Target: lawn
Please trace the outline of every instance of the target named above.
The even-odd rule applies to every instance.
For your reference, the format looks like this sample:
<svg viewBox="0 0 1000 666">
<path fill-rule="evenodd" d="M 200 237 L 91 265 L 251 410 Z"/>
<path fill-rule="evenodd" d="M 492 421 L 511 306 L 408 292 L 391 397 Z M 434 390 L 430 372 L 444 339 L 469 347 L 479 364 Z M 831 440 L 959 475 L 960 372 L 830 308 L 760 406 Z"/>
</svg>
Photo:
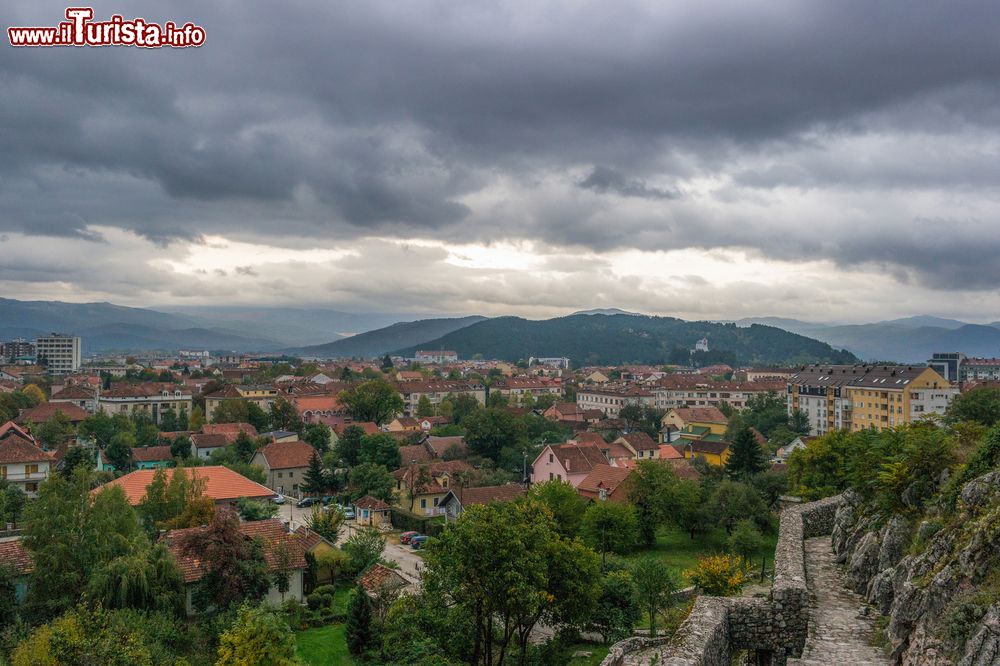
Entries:
<svg viewBox="0 0 1000 666">
<path fill-rule="evenodd" d="M 346 613 L 347 605 L 352 589 L 347 585 L 340 581 L 334 593 L 333 607 L 336 612 L 341 613 Z"/>
<path fill-rule="evenodd" d="M 353 666 L 354 662 L 347 649 L 343 623 L 296 632 L 297 654 L 300 660 L 307 666 Z"/>
<path fill-rule="evenodd" d="M 727 548 L 728 536 L 724 528 L 718 527 L 693 539 L 686 533 L 671 525 L 658 531 L 656 546 L 647 550 L 638 550 L 625 558 L 633 559 L 653 554 L 663 559 L 669 567 L 680 574 L 696 565 L 699 557 L 726 552 Z M 767 568 L 772 570 L 776 535 L 765 535 L 763 545 L 752 558 L 753 569 L 759 571 L 762 557 L 767 557 Z"/>
<path fill-rule="evenodd" d="M 580 643 L 571 647 L 570 654 L 577 651 L 585 651 L 592 652 L 592 657 L 584 657 L 572 658 L 567 662 L 567 666 L 598 666 L 607 655 L 609 651 L 609 646 L 596 645 L 587 643 Z"/>
</svg>

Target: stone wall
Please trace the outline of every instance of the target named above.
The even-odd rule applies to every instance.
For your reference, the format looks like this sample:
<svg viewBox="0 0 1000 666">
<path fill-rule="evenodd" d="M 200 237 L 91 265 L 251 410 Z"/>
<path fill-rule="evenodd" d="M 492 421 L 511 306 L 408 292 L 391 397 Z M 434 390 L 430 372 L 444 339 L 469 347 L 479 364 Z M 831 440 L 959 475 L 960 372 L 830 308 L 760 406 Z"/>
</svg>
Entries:
<svg viewBox="0 0 1000 666">
<path fill-rule="evenodd" d="M 733 652 L 741 650 L 754 650 L 763 663 L 769 662 L 774 666 L 782 666 L 789 656 L 800 656 L 806 640 L 809 621 L 804 549 L 804 539 L 831 533 L 842 495 L 810 503 L 789 506 L 782 511 L 775 553 L 775 576 L 768 599 L 699 597 L 690 614 L 664 649 L 660 662 L 662 666 L 721 666 L 730 664 Z M 601 666 L 622 666 L 627 654 L 647 647 L 628 639 L 614 646 Z"/>
</svg>

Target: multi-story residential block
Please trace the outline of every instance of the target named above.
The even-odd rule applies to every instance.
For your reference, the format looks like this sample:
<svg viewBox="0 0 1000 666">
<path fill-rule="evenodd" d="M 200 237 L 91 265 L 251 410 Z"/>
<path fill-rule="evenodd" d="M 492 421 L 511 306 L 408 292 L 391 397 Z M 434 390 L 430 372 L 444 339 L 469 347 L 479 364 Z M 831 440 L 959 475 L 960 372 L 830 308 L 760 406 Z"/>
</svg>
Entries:
<svg viewBox="0 0 1000 666">
<path fill-rule="evenodd" d="M 723 402 L 737 410 L 744 408 L 752 397 L 773 392 L 784 393 L 788 384 L 783 380 L 771 378 L 749 382 L 714 381 L 701 375 L 670 375 L 657 381 L 652 390 L 655 397 L 654 406 L 665 411 L 676 408 L 695 407 L 719 407 Z"/>
<path fill-rule="evenodd" d="M 600 410 L 609 418 L 617 418 L 622 407 L 629 404 L 635 404 L 655 406 L 655 397 L 653 392 L 648 389 L 637 386 L 615 386 L 593 387 L 579 387 L 577 394 L 577 405 L 584 410 Z"/>
<path fill-rule="evenodd" d="M 422 363 L 436 363 L 440 364 L 444 363 L 453 362 L 458 360 L 458 356 L 457 352 L 450 350 L 441 350 L 439 351 L 417 351 L 415 354 L 415 361 Z"/>
<path fill-rule="evenodd" d="M 929 415 L 943 413 L 952 399 L 958 394 L 958 388 L 928 366 L 845 366 L 815 365 L 804 368 L 789 379 L 787 392 L 789 415 L 796 409 L 807 415 L 811 435 L 821 435 L 839 429 L 859 430 L 867 428 L 883 429 L 899 426 Z"/>
<path fill-rule="evenodd" d="M 959 378 L 961 382 L 974 381 L 996 381 L 1000 380 L 1000 358 L 963 358 L 959 367 Z"/>
<path fill-rule="evenodd" d="M 565 357 L 530 357 L 528 361 L 529 366 L 537 364 L 560 369 L 568 369 L 570 366 L 570 359 Z"/>
<path fill-rule="evenodd" d="M 97 391 L 84 385 L 69 385 L 51 396 L 48 403 L 68 403 L 73 404 L 83 409 L 89 413 L 93 413 L 96 409 L 97 397 Z"/>
<path fill-rule="evenodd" d="M 528 393 L 536 398 L 543 395 L 550 394 L 556 396 L 562 395 L 563 385 L 561 379 L 544 377 L 532 377 L 528 378 L 519 378 L 501 379 L 493 383 L 489 389 L 490 393 L 499 393 L 515 400 Z"/>
<path fill-rule="evenodd" d="M 855 378 L 848 386 L 848 393 L 852 403 L 851 429 L 856 431 L 867 428 L 884 429 L 906 424 L 933 414 L 943 414 L 951 400 L 959 394 L 959 389 L 945 379 L 934 370 L 925 366 L 868 366 L 863 374 Z"/>
<path fill-rule="evenodd" d="M 442 380 L 440 381 L 412 381 L 402 382 L 397 385 L 397 389 L 402 397 L 405 405 L 404 415 L 411 416 L 417 413 L 421 397 L 426 396 L 432 405 L 436 406 L 449 395 L 472 395 L 481 405 L 486 403 L 486 387 L 479 382 L 451 381 Z"/>
<path fill-rule="evenodd" d="M 58 333 L 53 333 L 49 335 L 37 338 L 35 344 L 36 359 L 39 364 L 44 366 L 50 374 L 66 374 L 78 371 L 81 366 L 81 338 Z"/>
<path fill-rule="evenodd" d="M 789 416 L 797 409 L 806 415 L 809 423 L 810 434 L 818 435 L 837 430 L 850 428 L 852 404 L 847 391 L 848 384 L 865 370 L 863 366 L 849 366 L 814 365 L 803 368 L 787 380 L 787 400 Z"/>
<path fill-rule="evenodd" d="M 193 397 L 189 388 L 184 385 L 165 382 L 149 382 L 135 385 L 119 385 L 100 392 L 97 399 L 97 409 L 109 414 L 129 414 L 144 413 L 150 416 L 155 423 L 159 424 L 164 412 L 171 410 L 178 415 L 182 409 L 190 414 L 193 404 Z"/>
<path fill-rule="evenodd" d="M 35 345 L 21 338 L 18 338 L 8 342 L 0 343 L 0 362 L 5 363 L 15 363 L 22 359 L 34 359 L 36 354 Z"/>
<path fill-rule="evenodd" d="M 932 358 L 927 361 L 927 366 L 935 370 L 937 373 L 950 382 L 961 382 L 962 378 L 960 373 L 962 364 L 966 358 L 964 354 L 957 352 L 937 352 L 932 354 Z"/>
<path fill-rule="evenodd" d="M 281 397 L 282 393 L 277 387 L 270 385 L 246 385 L 228 384 L 223 388 L 205 396 L 205 415 L 210 419 L 218 407 L 228 401 L 243 400 L 254 403 L 264 411 L 268 411 L 273 403 Z"/>
</svg>

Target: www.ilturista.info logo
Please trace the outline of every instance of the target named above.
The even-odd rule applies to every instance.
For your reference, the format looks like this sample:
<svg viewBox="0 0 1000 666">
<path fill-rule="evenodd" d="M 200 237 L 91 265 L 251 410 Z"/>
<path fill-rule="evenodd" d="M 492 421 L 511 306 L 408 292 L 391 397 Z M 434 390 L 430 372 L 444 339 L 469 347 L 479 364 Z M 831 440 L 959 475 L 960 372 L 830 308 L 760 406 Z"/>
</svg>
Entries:
<svg viewBox="0 0 1000 666">
<path fill-rule="evenodd" d="M 205 42 L 206 32 L 204 28 L 189 22 L 179 27 L 173 20 L 160 25 L 138 18 L 127 20 L 120 15 L 112 15 L 108 21 L 92 21 L 94 13 L 91 7 L 70 7 L 65 10 L 66 20 L 53 27 L 9 27 L 7 31 L 11 46 L 18 47 L 93 46 L 134 46 L 144 48 L 174 48 L 199 47 Z"/>
</svg>

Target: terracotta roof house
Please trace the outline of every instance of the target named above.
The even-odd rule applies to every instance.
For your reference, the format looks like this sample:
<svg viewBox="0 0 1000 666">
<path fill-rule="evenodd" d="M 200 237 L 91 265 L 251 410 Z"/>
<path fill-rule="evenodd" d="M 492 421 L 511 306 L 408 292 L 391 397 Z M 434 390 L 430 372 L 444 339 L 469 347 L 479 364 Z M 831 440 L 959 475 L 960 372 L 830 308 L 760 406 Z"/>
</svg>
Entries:
<svg viewBox="0 0 1000 666">
<path fill-rule="evenodd" d="M 668 464 L 670 464 L 677 478 L 697 481 L 701 479 L 701 473 L 692 465 L 692 460 L 682 459 L 671 459 L 664 461 Z"/>
<path fill-rule="evenodd" d="M 84 409 L 71 402 L 44 402 L 34 407 L 23 410 L 14 420 L 17 424 L 22 425 L 30 422 L 36 425 L 44 423 L 55 416 L 57 412 L 62 413 L 72 424 L 78 424 L 91 415 Z"/>
<path fill-rule="evenodd" d="M 390 517 L 391 509 L 390 505 L 383 501 L 367 495 L 354 501 L 354 506 L 357 524 L 378 527 L 390 525 Z"/>
<path fill-rule="evenodd" d="M 712 464 L 721 466 L 725 464 L 730 454 L 729 443 L 724 441 L 704 440 L 678 440 L 683 443 L 683 450 L 685 459 L 701 458 Z"/>
<path fill-rule="evenodd" d="M 591 500 L 610 501 L 624 503 L 628 502 L 633 478 L 634 470 L 626 468 L 614 467 L 607 465 L 597 465 L 577 487 L 578 494 Z"/>
<path fill-rule="evenodd" d="M 456 459 L 460 459 L 468 457 L 469 451 L 468 447 L 463 436 L 430 436 L 423 442 L 435 458 L 443 458 L 447 453 Z"/>
<path fill-rule="evenodd" d="M 545 446 L 532 464 L 532 484 L 540 483 L 551 480 L 564 480 L 576 487 L 597 464 L 607 464 L 608 460 L 600 447 L 593 443 L 580 443 L 572 440 L 563 444 Z"/>
<path fill-rule="evenodd" d="M 132 448 L 132 464 L 135 469 L 152 469 L 169 466 L 173 460 L 170 445 L 163 446 L 139 447 Z M 97 471 L 114 471 L 114 467 L 107 459 L 104 450 L 100 449 L 98 454 L 97 461 Z"/>
<path fill-rule="evenodd" d="M 14 574 L 15 597 L 19 602 L 23 602 L 26 596 L 30 575 L 33 569 L 33 559 L 29 551 L 23 547 L 22 541 L 18 538 L 7 542 L 0 542 L 0 567 L 9 567 Z"/>
<path fill-rule="evenodd" d="M 659 459 L 664 460 L 680 460 L 684 459 L 683 452 L 673 445 L 669 444 L 661 444 L 659 447 L 660 454 L 659 455 Z"/>
<path fill-rule="evenodd" d="M 639 431 L 622 434 L 614 443 L 622 445 L 627 449 L 632 452 L 633 457 L 638 460 L 654 459 L 659 456 L 659 446 L 657 442 L 645 432 Z"/>
<path fill-rule="evenodd" d="M 0 476 L 9 483 L 19 488 L 30 497 L 36 496 L 39 484 L 47 479 L 54 461 L 52 455 L 37 446 L 34 439 L 24 429 L 9 421 L 0 427 Z"/>
<path fill-rule="evenodd" d="M 506 485 L 462 488 L 452 488 L 439 505 L 448 516 L 457 517 L 467 508 L 471 506 L 486 504 L 493 502 L 506 502 L 513 501 L 525 495 L 527 491 L 523 485 L 510 483 Z"/>
<path fill-rule="evenodd" d="M 53 394 L 49 399 L 49 403 L 68 404 L 73 404 L 89 413 L 93 413 L 96 408 L 96 391 L 88 387 L 79 385 L 68 385 L 57 393 Z"/>
<path fill-rule="evenodd" d="M 223 466 L 204 466 L 200 467 L 182 468 L 187 474 L 204 483 L 203 493 L 214 500 L 217 504 L 229 504 L 240 498 L 269 499 L 274 497 L 274 491 L 245 477 Z M 147 469 L 134 471 L 100 486 L 99 489 L 115 486 L 122 487 L 130 504 L 137 506 L 145 495 L 147 488 L 152 481 L 156 470 Z M 168 478 L 177 472 L 177 468 L 165 468 Z"/>
<path fill-rule="evenodd" d="M 230 439 L 227 435 L 219 433 L 213 434 L 195 433 L 190 436 L 192 451 L 192 456 L 204 460 L 209 459 L 214 451 L 223 449 L 231 444 Z"/>
<path fill-rule="evenodd" d="M 369 596 L 376 597 L 387 592 L 392 592 L 409 586 L 411 583 L 394 570 L 379 563 L 375 563 L 358 579 L 358 583 Z"/>
<path fill-rule="evenodd" d="M 258 521 L 240 523 L 240 532 L 246 539 L 256 539 L 261 541 L 269 572 L 276 573 L 281 565 L 281 548 L 288 554 L 289 590 L 283 595 L 279 592 L 276 586 L 272 583 L 265 598 L 269 604 L 276 606 L 288 599 L 294 599 L 300 602 L 304 601 L 303 587 L 304 573 L 307 566 L 302 539 L 289 534 L 284 525 L 277 518 Z M 193 586 L 204 576 L 204 563 L 198 555 L 188 552 L 184 546 L 185 539 L 194 533 L 206 529 L 205 526 L 168 531 L 162 538 L 180 568 L 186 588 L 186 606 L 188 614 L 194 614 L 195 610 L 192 601 Z"/>
<path fill-rule="evenodd" d="M 399 447 L 402 463 L 404 466 L 412 463 L 424 463 L 432 461 L 434 458 L 432 454 L 424 444 L 417 444 L 415 445 L 405 445 Z"/>
<path fill-rule="evenodd" d="M 234 443 L 239 434 L 243 433 L 251 437 L 258 437 L 258 430 L 251 423 L 226 423 L 208 424 L 202 424 L 201 433 L 208 435 L 223 435 L 230 444 Z"/>
<path fill-rule="evenodd" d="M 310 444 L 301 441 L 273 442 L 257 450 L 250 463 L 260 466 L 265 471 L 265 484 L 279 493 L 290 492 L 298 492 L 303 482 L 311 460 L 318 453 Z"/>
</svg>

